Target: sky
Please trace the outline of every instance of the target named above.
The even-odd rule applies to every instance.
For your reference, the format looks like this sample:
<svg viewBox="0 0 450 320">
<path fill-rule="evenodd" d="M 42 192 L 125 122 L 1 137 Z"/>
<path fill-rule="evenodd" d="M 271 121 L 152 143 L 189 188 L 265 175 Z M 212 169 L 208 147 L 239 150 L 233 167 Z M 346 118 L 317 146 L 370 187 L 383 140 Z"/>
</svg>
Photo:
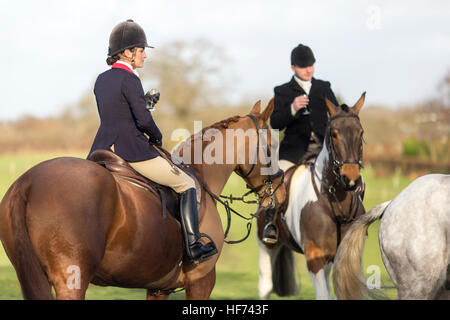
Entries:
<svg viewBox="0 0 450 320">
<path fill-rule="evenodd" d="M 437 94 L 437 85 L 450 68 L 450 1 L 383 1 L 379 0 L 289 1 L 202 0 L 122 1 L 115 0 L 39 1 L 0 0 L 1 41 L 0 60 L 3 75 L 1 79 L 0 121 L 15 120 L 25 115 L 44 117 L 55 115 L 87 93 L 92 91 L 96 76 L 108 68 L 105 62 L 110 32 L 116 24 L 130 18 L 141 25 L 146 32 L 149 43 L 157 47 L 176 40 L 192 41 L 199 38 L 207 39 L 222 48 L 230 60 L 224 67 L 233 80 L 232 89 L 234 98 L 263 96 L 271 97 L 274 87 L 290 80 L 292 73 L 290 66 L 290 51 L 300 43 L 310 46 L 316 58 L 316 78 L 330 81 L 334 92 L 343 98 L 344 102 L 352 106 L 366 90 L 366 104 L 380 104 L 393 108 L 414 104 Z"/>
</svg>

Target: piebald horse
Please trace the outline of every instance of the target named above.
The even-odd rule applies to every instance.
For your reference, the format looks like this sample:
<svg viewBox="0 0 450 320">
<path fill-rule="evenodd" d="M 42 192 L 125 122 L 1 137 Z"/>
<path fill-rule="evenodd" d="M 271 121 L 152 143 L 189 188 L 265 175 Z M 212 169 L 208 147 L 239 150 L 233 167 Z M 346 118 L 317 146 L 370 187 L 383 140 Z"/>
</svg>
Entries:
<svg viewBox="0 0 450 320">
<path fill-rule="evenodd" d="M 344 299 L 387 298 L 382 290 L 369 290 L 361 266 L 365 235 L 370 224 L 381 219 L 378 234 L 382 260 L 397 290 L 398 299 L 418 299 L 422 300 L 441 299 L 450 299 L 450 175 L 436 174 L 429 174 L 416 179 L 396 196 L 393 200 L 378 205 L 356 220 L 343 239 L 336 255 L 333 277 L 334 289 L 338 299 Z"/>
<path fill-rule="evenodd" d="M 308 271 L 316 292 L 316 299 L 331 299 L 329 277 L 334 256 L 341 238 L 355 218 L 364 213 L 361 197 L 363 193 L 363 182 L 360 173 L 362 157 L 363 130 L 358 115 L 364 103 L 365 92 L 351 109 L 346 105 L 336 106 L 325 98 L 327 108 L 330 115 L 326 131 L 324 145 L 312 166 L 294 166 L 285 173 L 285 179 L 287 194 L 285 205 L 277 215 L 276 221 L 279 232 L 279 241 L 275 244 L 265 244 L 261 241 L 264 224 L 264 217 L 258 218 L 259 276 L 258 290 L 260 299 L 268 299 L 272 291 L 280 296 L 297 295 L 297 288 L 294 269 L 293 251 L 305 254 Z"/>
<path fill-rule="evenodd" d="M 208 299 L 214 287 L 216 276 L 216 264 L 223 246 L 224 232 L 214 198 L 202 189 L 199 217 L 199 230 L 212 237 L 220 253 L 197 265 L 190 264 L 184 253 L 180 223 L 171 215 L 164 215 L 159 196 L 113 174 L 104 167 L 92 161 L 69 157 L 61 157 L 42 162 L 31 168 L 15 181 L 5 195 L 0 205 L 0 239 L 16 271 L 24 299 L 53 299 L 51 286 L 55 289 L 56 299 L 84 299 L 88 284 L 147 289 L 147 299 L 166 298 L 176 288 L 185 288 L 187 299 Z M 261 169 L 267 165 L 258 159 L 254 163 L 250 155 L 260 148 L 261 140 L 251 146 L 246 139 L 235 139 L 235 143 L 227 144 L 225 129 L 240 129 L 255 132 L 264 127 L 273 110 L 273 99 L 261 114 L 259 101 L 252 109 L 248 116 L 236 116 L 209 126 L 223 133 L 223 150 L 215 150 L 225 155 L 234 154 L 234 158 L 218 163 L 207 164 L 203 162 L 191 165 L 202 182 L 215 195 L 220 194 L 233 171 L 241 175 L 250 187 L 264 186 L 271 177 L 261 174 Z M 261 207 L 284 201 L 285 191 L 283 184 L 270 197 L 258 188 Z M 205 150 L 211 142 L 202 140 L 201 151 Z M 282 174 L 272 181 L 274 185 L 282 183 Z M 236 162 L 237 154 L 246 156 L 244 162 Z M 186 152 L 194 153 L 194 147 Z"/>
</svg>

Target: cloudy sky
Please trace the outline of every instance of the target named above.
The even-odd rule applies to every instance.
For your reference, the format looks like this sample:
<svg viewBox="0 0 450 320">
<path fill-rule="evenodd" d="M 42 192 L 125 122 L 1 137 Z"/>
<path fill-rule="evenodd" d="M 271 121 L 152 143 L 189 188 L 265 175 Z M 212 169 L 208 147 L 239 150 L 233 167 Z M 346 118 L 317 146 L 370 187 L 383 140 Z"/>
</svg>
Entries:
<svg viewBox="0 0 450 320">
<path fill-rule="evenodd" d="M 0 16 L 2 23 L 0 30 L 1 47 L 0 58 L 3 75 L 1 79 L 0 121 L 16 119 L 26 114 L 42 117 L 58 113 L 65 105 L 75 102 L 84 92 L 91 91 L 96 76 L 107 68 L 105 61 L 110 31 L 118 23 L 131 17 L 144 28 L 150 43 L 157 47 L 174 40 L 192 40 L 205 37 L 224 49 L 231 61 L 225 67 L 234 80 L 233 91 L 236 97 L 264 95 L 271 96 L 274 86 L 288 81 L 291 76 L 289 53 L 298 43 L 308 44 L 316 55 L 316 78 L 331 81 L 333 90 L 349 104 L 353 104 L 363 91 L 367 91 L 367 104 L 381 103 L 393 108 L 419 101 L 436 94 L 437 83 L 450 68 L 450 1 L 383 1 L 379 0 L 341 1 L 277 1 L 213 0 L 171 1 L 167 0 L 121 1 L 116 0 L 36 1 L 0 0 Z"/>
</svg>

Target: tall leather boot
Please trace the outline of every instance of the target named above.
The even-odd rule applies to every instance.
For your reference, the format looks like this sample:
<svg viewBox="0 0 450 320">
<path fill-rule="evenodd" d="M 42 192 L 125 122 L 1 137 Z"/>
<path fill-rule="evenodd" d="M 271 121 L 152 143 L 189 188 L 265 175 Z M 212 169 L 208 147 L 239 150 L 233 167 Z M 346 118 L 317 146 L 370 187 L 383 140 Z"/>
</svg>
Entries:
<svg viewBox="0 0 450 320">
<path fill-rule="evenodd" d="M 274 224 L 275 217 L 275 213 L 276 213 L 274 208 L 270 208 L 265 211 L 265 227 L 264 227 L 262 239 L 264 243 L 269 244 L 273 244 L 277 243 L 278 239 L 278 229 L 275 223 Z"/>
<path fill-rule="evenodd" d="M 185 243 L 185 248 L 188 258 L 195 264 L 199 263 L 210 257 L 218 252 L 215 244 L 209 236 L 199 233 L 196 192 L 196 188 L 190 188 L 180 194 L 180 204 L 181 222 Z M 204 246 L 199 240 L 202 236 L 208 237 L 211 241 Z"/>
<path fill-rule="evenodd" d="M 311 132 L 311 134 L 309 144 L 305 153 L 300 160 L 306 163 L 313 163 L 315 158 L 317 157 L 322 149 L 323 144 L 314 132 Z"/>
</svg>

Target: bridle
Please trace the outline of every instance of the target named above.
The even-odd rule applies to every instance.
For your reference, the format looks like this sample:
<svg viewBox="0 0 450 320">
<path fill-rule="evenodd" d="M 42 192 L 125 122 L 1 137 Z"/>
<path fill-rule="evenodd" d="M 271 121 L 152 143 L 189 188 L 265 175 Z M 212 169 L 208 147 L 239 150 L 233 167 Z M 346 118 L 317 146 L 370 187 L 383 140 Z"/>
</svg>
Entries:
<svg viewBox="0 0 450 320">
<path fill-rule="evenodd" d="M 352 197 L 352 204 L 349 213 L 345 214 L 340 202 L 336 195 L 336 188 L 337 184 L 342 184 L 340 171 L 344 164 L 358 164 L 360 169 L 362 166 L 362 149 L 360 152 L 359 159 L 342 160 L 338 160 L 331 137 L 331 122 L 337 118 L 352 117 L 359 120 L 359 116 L 351 112 L 346 112 L 335 115 L 329 118 L 327 127 L 326 138 L 327 148 L 330 153 L 330 159 L 332 163 L 332 171 L 335 179 L 331 185 L 326 185 L 322 180 L 321 182 L 322 186 L 335 202 L 341 214 L 337 216 L 334 207 L 329 200 L 333 215 L 333 219 L 338 227 L 343 224 L 347 224 L 353 222 L 356 218 L 360 203 L 362 203 L 361 194 L 364 194 L 364 184 L 359 185 L 353 192 Z M 317 187 L 315 180 L 315 161 L 312 165 L 311 172 L 313 186 L 317 196 L 321 195 Z"/>
<path fill-rule="evenodd" d="M 245 217 L 229 206 L 233 201 L 241 201 L 248 204 L 258 203 L 260 207 L 264 201 L 269 196 L 271 200 L 269 207 L 265 207 L 264 209 L 273 208 L 275 205 L 275 194 L 278 189 L 284 182 L 284 172 L 281 168 L 274 174 L 268 176 L 264 179 L 262 184 L 255 187 L 249 184 L 249 178 L 256 166 L 256 161 L 255 161 L 249 171 L 244 174 L 241 167 L 238 166 L 234 171 L 246 181 L 246 187 L 250 190 L 241 197 L 226 196 L 222 195 L 218 196 L 211 191 L 206 183 L 199 179 L 198 180 L 205 191 L 215 200 L 224 205 L 227 215 L 227 226 L 224 234 L 224 241 L 228 244 L 236 244 L 244 241 L 249 237 L 251 230 L 251 222 L 247 222 L 247 234 L 242 239 L 233 241 L 229 240 L 225 240 L 227 238 L 231 224 L 231 212 L 248 221 L 258 217 L 257 214 L 253 214 L 249 217 Z M 256 160 L 258 159 L 260 147 L 260 129 L 270 129 L 266 123 L 262 128 L 259 125 L 258 119 L 252 114 L 247 114 L 253 121 L 257 130 L 258 139 L 257 143 Z M 183 289 L 174 290 L 170 289 L 169 290 L 151 289 L 149 291 L 151 295 L 158 296 L 161 294 L 169 294 L 185 290 Z M 255 193 L 258 197 L 260 201 L 248 201 L 244 198 L 251 193 Z M 273 184 L 273 180 L 280 177 L 282 177 L 279 184 L 274 189 Z M 220 198 L 227 199 L 224 201 Z"/>
<path fill-rule="evenodd" d="M 256 163 L 259 155 L 260 147 L 260 129 L 268 130 L 269 128 L 266 123 L 261 129 L 258 119 L 252 114 L 246 115 L 252 119 L 257 131 L 257 148 L 255 157 L 257 158 L 253 161 L 252 166 L 248 172 L 244 174 L 241 167 L 237 167 L 235 170 L 236 174 L 242 177 L 246 183 L 246 187 L 251 190 L 245 194 L 254 193 L 258 195 L 259 201 L 259 205 L 262 206 L 262 204 L 266 198 L 270 197 L 270 204 L 266 209 L 275 207 L 275 193 L 278 189 L 284 182 L 284 171 L 280 168 L 275 174 L 269 175 L 263 179 L 263 183 L 255 187 L 249 184 L 249 177 L 252 172 L 256 166 Z M 282 177 L 278 185 L 274 189 L 273 181 L 281 176 Z"/>
<path fill-rule="evenodd" d="M 255 187 L 249 184 L 249 178 L 256 166 L 256 161 L 255 161 L 250 169 L 247 173 L 243 172 L 241 167 L 237 166 L 235 172 L 246 181 L 246 187 L 250 190 L 240 197 L 235 197 L 231 194 L 228 196 L 222 195 L 218 196 L 212 192 L 204 182 L 201 182 L 203 188 L 213 199 L 223 205 L 227 214 L 227 226 L 223 236 L 226 239 L 231 225 L 231 212 L 248 221 L 247 224 L 247 234 L 242 239 L 233 241 L 229 240 L 224 240 L 227 244 L 234 244 L 239 243 L 247 239 L 251 231 L 251 220 L 258 217 L 258 214 L 253 214 L 247 218 L 229 206 L 234 201 L 241 201 L 247 204 L 254 204 L 258 203 L 260 209 L 267 209 L 275 207 L 275 194 L 278 189 L 284 182 L 284 171 L 280 169 L 274 174 L 268 176 L 264 179 L 262 184 Z M 256 160 L 259 154 L 260 146 L 260 137 L 259 133 L 261 128 L 259 125 L 258 119 L 252 114 L 247 114 L 253 121 L 257 130 L 258 136 L 257 145 Z M 259 201 L 245 200 L 245 197 L 252 193 L 257 194 Z M 262 204 L 266 198 L 270 197 L 270 202 L 269 207 L 262 208 Z M 281 176 L 280 183 L 275 187 L 273 187 L 273 180 Z M 267 123 L 262 129 L 268 129 Z M 259 213 L 262 210 L 258 210 Z"/>
<path fill-rule="evenodd" d="M 358 164 L 359 169 L 363 168 L 362 161 L 362 148 L 360 151 L 358 159 L 351 159 L 342 161 L 337 158 L 336 152 L 333 145 L 331 137 L 331 122 L 336 119 L 341 118 L 356 118 L 359 122 L 360 120 L 358 115 L 352 112 L 348 113 L 341 113 L 333 116 L 328 119 L 327 130 L 326 135 L 327 145 L 327 149 L 330 150 L 330 157 L 332 160 L 332 171 L 335 177 L 335 182 L 341 182 L 341 169 L 344 164 Z"/>
</svg>

